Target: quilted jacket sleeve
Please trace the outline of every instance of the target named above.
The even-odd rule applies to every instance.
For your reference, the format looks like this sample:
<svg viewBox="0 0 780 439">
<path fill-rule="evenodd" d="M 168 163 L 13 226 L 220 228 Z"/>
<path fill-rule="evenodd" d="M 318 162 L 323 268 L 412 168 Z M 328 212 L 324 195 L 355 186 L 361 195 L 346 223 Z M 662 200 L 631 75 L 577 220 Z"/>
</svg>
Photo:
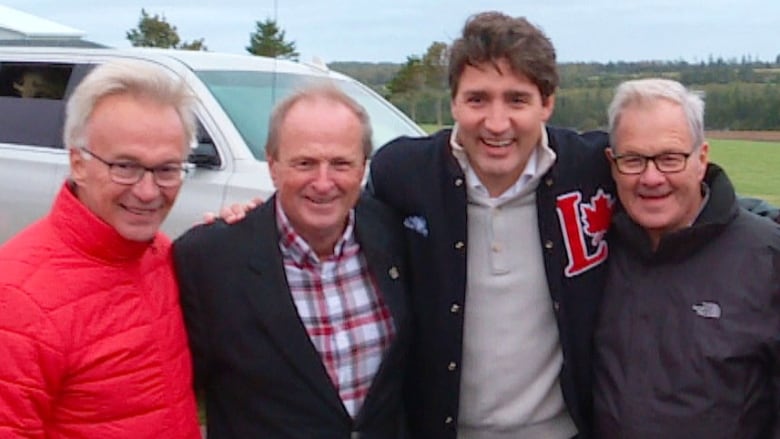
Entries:
<svg viewBox="0 0 780 439">
<path fill-rule="evenodd" d="M 61 338 L 43 311 L 28 294 L 14 286 L 0 285 L 0 437 L 23 438 L 45 438 L 44 420 L 51 416 L 52 401 L 57 392 L 59 385 L 60 368 L 63 363 L 63 357 L 57 347 Z"/>
</svg>

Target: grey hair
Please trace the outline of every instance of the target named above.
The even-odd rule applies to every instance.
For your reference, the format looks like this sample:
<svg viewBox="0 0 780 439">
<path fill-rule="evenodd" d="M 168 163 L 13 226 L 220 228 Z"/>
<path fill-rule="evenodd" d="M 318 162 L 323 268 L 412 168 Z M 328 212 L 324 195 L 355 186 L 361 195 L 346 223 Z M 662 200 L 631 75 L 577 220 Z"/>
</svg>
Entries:
<svg viewBox="0 0 780 439">
<path fill-rule="evenodd" d="M 333 85 L 328 83 L 308 86 L 289 96 L 277 104 L 270 117 L 268 134 L 266 144 L 266 154 L 273 158 L 278 158 L 281 128 L 288 113 L 295 104 L 302 101 L 308 101 L 323 100 L 341 104 L 353 112 L 360 122 L 362 129 L 362 147 L 365 158 L 369 158 L 373 150 L 372 129 L 368 114 L 362 106 L 340 89 Z"/>
<path fill-rule="evenodd" d="M 689 90 L 680 83 L 673 80 L 657 78 L 648 78 L 622 82 L 617 88 L 614 96 L 608 108 L 609 136 L 613 151 L 615 147 L 615 132 L 620 122 L 620 118 L 623 110 L 632 105 L 640 105 L 658 100 L 666 100 L 680 105 L 686 117 L 694 147 L 698 148 L 705 140 L 704 129 L 704 112 L 705 104 L 703 98 L 703 93 Z"/>
<path fill-rule="evenodd" d="M 189 147 L 194 144 L 196 132 L 196 118 L 194 112 L 194 97 L 185 83 L 161 67 L 147 62 L 136 60 L 115 60 L 99 65 L 86 76 L 76 88 L 67 102 L 63 135 L 63 140 L 66 148 L 85 148 L 88 142 L 87 135 L 87 125 L 95 107 L 101 99 L 109 96 L 126 94 L 135 97 L 149 99 L 157 103 L 174 107 L 181 120 L 184 129 L 185 147 Z"/>
</svg>

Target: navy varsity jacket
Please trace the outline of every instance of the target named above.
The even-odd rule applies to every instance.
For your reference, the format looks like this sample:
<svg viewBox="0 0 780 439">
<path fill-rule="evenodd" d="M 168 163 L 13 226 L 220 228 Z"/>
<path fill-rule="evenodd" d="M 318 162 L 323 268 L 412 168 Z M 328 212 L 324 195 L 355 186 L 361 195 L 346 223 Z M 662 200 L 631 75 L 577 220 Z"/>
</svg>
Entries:
<svg viewBox="0 0 780 439">
<path fill-rule="evenodd" d="M 398 210 L 405 219 L 411 271 L 412 305 L 415 324 L 413 346 L 406 385 L 406 400 L 410 426 L 415 438 L 455 439 L 459 398 L 463 327 L 463 310 L 465 306 L 467 234 L 467 200 L 464 173 L 451 153 L 449 142 L 451 131 L 445 130 L 426 138 L 398 138 L 380 149 L 372 160 L 368 188 L 373 195 Z M 569 130 L 547 127 L 550 146 L 557 154 L 556 162 L 542 179 L 537 190 L 537 205 L 540 240 L 543 246 L 546 274 L 556 316 L 564 360 L 561 372 L 561 385 L 569 412 L 583 437 L 590 436 L 592 415 L 592 339 L 598 307 L 604 284 L 608 247 L 604 237 L 615 201 L 614 186 L 603 150 L 608 140 L 605 133 L 597 132 L 581 135 Z"/>
</svg>

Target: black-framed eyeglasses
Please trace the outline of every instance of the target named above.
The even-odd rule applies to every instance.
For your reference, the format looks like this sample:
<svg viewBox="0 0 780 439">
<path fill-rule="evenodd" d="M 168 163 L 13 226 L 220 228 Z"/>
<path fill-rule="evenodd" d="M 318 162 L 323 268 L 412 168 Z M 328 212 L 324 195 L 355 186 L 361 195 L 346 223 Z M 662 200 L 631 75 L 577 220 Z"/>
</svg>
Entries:
<svg viewBox="0 0 780 439">
<path fill-rule="evenodd" d="M 674 173 L 684 171 L 688 159 L 694 151 L 686 153 L 680 152 L 667 152 L 649 156 L 634 153 L 615 155 L 610 155 L 612 160 L 616 165 L 618 172 L 628 175 L 637 175 L 643 173 L 651 160 L 659 172 L 666 173 Z"/>
<path fill-rule="evenodd" d="M 142 179 L 146 172 L 152 173 L 153 180 L 158 186 L 167 188 L 178 186 L 183 180 L 190 168 L 188 163 L 171 163 L 153 167 L 146 167 L 136 162 L 130 161 L 108 161 L 86 148 L 80 148 L 80 150 L 108 166 L 111 180 L 116 183 L 126 185 L 133 185 L 137 183 Z"/>
</svg>

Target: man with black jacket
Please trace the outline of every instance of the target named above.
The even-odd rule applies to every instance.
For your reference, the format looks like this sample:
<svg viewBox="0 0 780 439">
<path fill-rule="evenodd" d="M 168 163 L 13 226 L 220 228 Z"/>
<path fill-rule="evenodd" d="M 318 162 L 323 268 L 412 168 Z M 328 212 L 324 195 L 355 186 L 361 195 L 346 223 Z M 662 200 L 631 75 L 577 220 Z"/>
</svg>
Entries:
<svg viewBox="0 0 780 439">
<path fill-rule="evenodd" d="M 243 438 L 401 439 L 407 437 L 402 402 L 402 382 L 411 325 L 407 304 L 403 230 L 394 211 L 360 192 L 366 161 L 372 149 L 370 122 L 364 108 L 333 86 L 314 86 L 295 93 L 278 104 L 272 114 L 266 152 L 272 179 L 277 189 L 274 196 L 240 222 L 230 226 L 219 223 L 194 228 L 174 242 L 174 255 L 183 311 L 193 358 L 196 386 L 205 394 L 209 439 Z"/>
<path fill-rule="evenodd" d="M 622 208 L 616 212 L 609 237 L 611 248 L 607 282 L 595 340 L 595 424 L 598 438 L 767 438 L 780 436 L 778 401 L 780 397 L 780 226 L 739 209 L 732 185 L 722 168 L 708 162 L 708 149 L 703 130 L 704 101 L 678 83 L 664 78 L 628 81 L 619 86 L 609 110 L 611 147 L 608 151 Z"/>
</svg>

